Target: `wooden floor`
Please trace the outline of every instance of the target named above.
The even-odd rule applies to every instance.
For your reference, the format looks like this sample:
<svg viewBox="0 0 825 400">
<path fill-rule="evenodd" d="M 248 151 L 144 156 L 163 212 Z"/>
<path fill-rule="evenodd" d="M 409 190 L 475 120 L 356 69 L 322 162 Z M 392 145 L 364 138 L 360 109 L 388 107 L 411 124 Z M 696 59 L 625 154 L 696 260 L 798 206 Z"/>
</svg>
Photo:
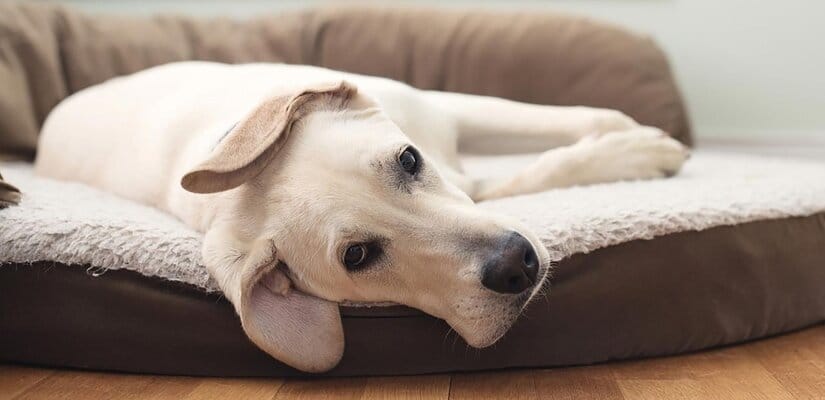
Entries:
<svg viewBox="0 0 825 400">
<path fill-rule="evenodd" d="M 806 330 L 753 343 L 683 356 L 573 368 L 424 376 L 312 380 L 250 379 L 226 379 L 130 375 L 33 368 L 0 364 L 0 399 L 206 399 L 509 399 L 513 398 L 544 399 L 825 399 L 825 325 Z"/>
</svg>

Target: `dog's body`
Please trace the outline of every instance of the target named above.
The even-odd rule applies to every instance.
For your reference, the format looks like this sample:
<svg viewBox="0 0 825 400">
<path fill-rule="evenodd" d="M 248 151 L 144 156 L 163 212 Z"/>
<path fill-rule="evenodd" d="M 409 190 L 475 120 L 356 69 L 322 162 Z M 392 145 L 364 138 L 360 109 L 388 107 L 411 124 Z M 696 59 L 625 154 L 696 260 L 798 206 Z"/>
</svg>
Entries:
<svg viewBox="0 0 825 400">
<path fill-rule="evenodd" d="M 157 67 L 76 93 L 55 109 L 43 127 L 36 168 L 42 175 L 84 182 L 122 196 L 166 210 L 205 235 L 203 261 L 235 307 L 250 338 L 264 350 L 295 367 L 315 372 L 333 367 L 343 352 L 343 337 L 335 301 L 390 301 L 411 305 L 448 321 L 472 346 L 487 346 L 503 335 L 532 296 L 540 289 L 548 268 L 547 254 L 534 235 L 513 221 L 479 212 L 471 202 L 580 184 L 661 177 L 676 172 L 688 156 L 685 148 L 654 128 L 642 127 L 619 112 L 591 108 L 538 106 L 479 96 L 421 91 L 395 81 L 304 66 L 257 64 L 238 66 L 195 62 Z M 514 178 L 471 180 L 461 170 L 458 150 L 535 151 L 555 147 Z"/>
</svg>

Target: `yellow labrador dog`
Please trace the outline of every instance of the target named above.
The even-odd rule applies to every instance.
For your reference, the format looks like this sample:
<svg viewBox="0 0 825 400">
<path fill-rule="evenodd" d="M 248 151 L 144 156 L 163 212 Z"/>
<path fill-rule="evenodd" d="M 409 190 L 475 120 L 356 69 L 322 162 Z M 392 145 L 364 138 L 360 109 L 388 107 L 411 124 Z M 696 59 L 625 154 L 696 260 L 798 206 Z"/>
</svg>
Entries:
<svg viewBox="0 0 825 400">
<path fill-rule="evenodd" d="M 238 313 L 245 331 L 254 343 L 279 360 L 304 371 L 325 371 L 335 366 L 343 353 L 344 339 L 337 301 L 394 302 L 412 306 L 447 321 L 471 346 L 485 347 L 500 339 L 541 286 L 549 270 L 548 253 L 534 235 L 515 221 L 480 210 L 473 202 L 581 184 L 662 177 L 675 173 L 687 158 L 687 149 L 655 128 L 643 127 L 619 112 L 594 108 L 528 105 L 496 98 L 418 90 L 399 82 L 306 66 L 267 64 L 228 65 L 198 61 L 163 65 L 74 93 L 54 110 L 43 127 L 36 168 L 44 176 L 81 182 L 165 210 L 205 234 L 202 252 L 204 263 Z M 458 149 L 521 151 L 548 150 L 519 174 L 506 178 L 472 180 L 462 173 Z"/>
</svg>

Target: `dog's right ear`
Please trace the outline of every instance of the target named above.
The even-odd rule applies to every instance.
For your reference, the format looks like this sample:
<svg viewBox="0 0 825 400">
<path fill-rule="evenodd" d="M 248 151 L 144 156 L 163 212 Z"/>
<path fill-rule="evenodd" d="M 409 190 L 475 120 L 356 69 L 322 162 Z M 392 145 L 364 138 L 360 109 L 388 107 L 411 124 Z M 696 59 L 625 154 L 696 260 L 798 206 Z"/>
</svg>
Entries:
<svg viewBox="0 0 825 400">
<path fill-rule="evenodd" d="M 341 359 L 344 349 L 344 334 L 338 304 L 302 292 L 294 288 L 283 264 L 279 264 L 277 249 L 270 239 L 240 240 L 229 229 L 217 227 L 206 232 L 203 249 L 203 258 L 207 268 L 235 309 L 240 318 L 242 327 L 249 339 L 261 349 L 278 360 L 300 370 L 308 372 L 322 372 L 333 368 Z"/>
<path fill-rule="evenodd" d="M 208 159 L 183 176 L 181 182 L 182 188 L 194 193 L 213 193 L 228 190 L 238 186 L 259 174 L 269 163 L 277 152 L 282 148 L 288 137 L 293 124 L 321 101 L 328 104 L 345 105 L 358 93 L 356 87 L 345 81 L 336 83 L 309 87 L 295 94 L 283 96 L 277 96 L 267 99 L 237 124 L 217 146 Z"/>
</svg>

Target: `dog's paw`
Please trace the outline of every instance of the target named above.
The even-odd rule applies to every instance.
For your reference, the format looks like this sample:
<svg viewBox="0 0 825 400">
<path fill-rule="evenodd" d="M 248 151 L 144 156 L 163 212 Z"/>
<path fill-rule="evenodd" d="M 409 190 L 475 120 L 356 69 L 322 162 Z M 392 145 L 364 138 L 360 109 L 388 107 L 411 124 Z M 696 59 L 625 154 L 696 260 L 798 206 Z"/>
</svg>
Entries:
<svg viewBox="0 0 825 400">
<path fill-rule="evenodd" d="M 579 157 L 579 167 L 576 172 L 584 174 L 583 180 L 594 182 L 607 182 L 625 180 L 652 179 L 671 176 L 677 173 L 689 156 L 689 149 L 679 142 L 671 138 L 659 129 L 650 127 L 639 127 L 627 130 L 607 133 L 603 135 L 590 137 L 577 144 L 578 150 L 575 154 Z"/>
</svg>

